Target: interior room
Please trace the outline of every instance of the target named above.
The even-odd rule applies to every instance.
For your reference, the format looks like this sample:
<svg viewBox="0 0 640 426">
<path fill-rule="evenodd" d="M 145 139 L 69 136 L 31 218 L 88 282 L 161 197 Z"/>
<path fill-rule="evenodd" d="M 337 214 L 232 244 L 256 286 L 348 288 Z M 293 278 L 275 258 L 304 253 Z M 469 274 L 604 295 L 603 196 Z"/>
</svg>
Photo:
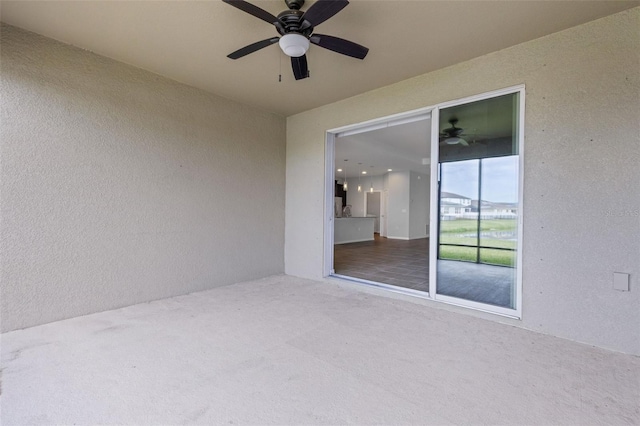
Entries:
<svg viewBox="0 0 640 426">
<path fill-rule="evenodd" d="M 408 122 L 390 123 L 384 128 L 369 130 L 365 127 L 356 133 L 337 137 L 335 145 L 335 174 L 336 215 L 334 223 L 334 271 L 337 275 L 423 291 L 428 291 L 428 252 L 430 133 L 431 122 L 429 116 L 419 116 Z"/>
<path fill-rule="evenodd" d="M 2 1 L 0 5 L 0 331 L 1 369 L 0 420 L 3 425 L 77 424 L 640 424 L 640 375 L 640 121 L 640 1 L 565 1 L 543 2 L 281 0 L 163 1 Z M 406 151 L 387 144 L 412 128 L 423 142 Z M 365 149 L 378 146 L 388 157 L 384 162 Z"/>
</svg>

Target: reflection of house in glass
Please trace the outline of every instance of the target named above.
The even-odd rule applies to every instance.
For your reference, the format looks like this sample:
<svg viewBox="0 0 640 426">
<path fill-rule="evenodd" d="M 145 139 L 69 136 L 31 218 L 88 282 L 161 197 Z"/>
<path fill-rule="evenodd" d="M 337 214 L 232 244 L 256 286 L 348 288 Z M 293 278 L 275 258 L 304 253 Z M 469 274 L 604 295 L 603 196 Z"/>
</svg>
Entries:
<svg viewBox="0 0 640 426">
<path fill-rule="evenodd" d="M 481 219 L 515 219 L 517 216 L 517 210 L 518 206 L 517 203 L 494 202 L 482 200 L 481 207 Z M 478 212 L 478 200 L 472 200 L 471 203 L 472 208 L 471 210 L 476 216 Z"/>
<path fill-rule="evenodd" d="M 441 220 L 472 219 L 477 219 L 478 215 L 478 200 L 473 200 L 462 195 L 443 191 L 441 194 L 440 209 Z M 483 200 L 481 206 L 481 219 L 516 219 L 518 203 L 494 202 Z"/>
<path fill-rule="evenodd" d="M 440 214 L 443 220 L 453 220 L 461 218 L 466 218 L 472 211 L 472 200 L 469 198 L 458 194 L 441 191 L 440 206 Z"/>
</svg>

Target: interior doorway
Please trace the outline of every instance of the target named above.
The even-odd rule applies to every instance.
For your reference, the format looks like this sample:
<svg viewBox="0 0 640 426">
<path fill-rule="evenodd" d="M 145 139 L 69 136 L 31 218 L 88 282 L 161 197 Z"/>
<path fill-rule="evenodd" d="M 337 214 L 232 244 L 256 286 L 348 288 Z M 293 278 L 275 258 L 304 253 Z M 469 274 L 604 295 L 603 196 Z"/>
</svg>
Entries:
<svg viewBox="0 0 640 426">
<path fill-rule="evenodd" d="M 365 217 L 374 217 L 374 234 L 385 235 L 381 231 L 382 221 L 383 223 L 382 206 L 382 191 L 370 191 L 365 193 Z"/>
<path fill-rule="evenodd" d="M 431 116 L 429 112 L 421 112 L 412 116 L 388 121 L 340 133 L 335 136 L 332 174 L 335 179 L 336 188 L 345 194 L 345 210 L 348 214 L 333 218 L 334 229 L 332 274 L 362 281 L 424 293 L 428 291 L 429 242 L 427 233 L 430 213 L 430 172 Z"/>
</svg>

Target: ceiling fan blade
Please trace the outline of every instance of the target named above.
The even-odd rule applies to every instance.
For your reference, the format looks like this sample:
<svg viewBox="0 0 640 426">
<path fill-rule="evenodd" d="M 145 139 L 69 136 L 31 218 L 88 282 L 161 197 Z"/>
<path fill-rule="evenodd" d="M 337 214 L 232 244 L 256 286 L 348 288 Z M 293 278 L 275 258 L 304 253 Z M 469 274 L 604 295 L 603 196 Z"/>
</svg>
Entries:
<svg viewBox="0 0 640 426">
<path fill-rule="evenodd" d="M 279 20 L 275 16 L 259 7 L 247 2 L 243 0 L 221 0 L 224 2 L 241 10 L 267 22 L 271 24 L 275 24 Z"/>
<path fill-rule="evenodd" d="M 303 79 L 309 77 L 308 66 L 307 62 L 306 55 L 299 57 L 291 57 L 291 62 L 294 76 L 296 80 Z"/>
<path fill-rule="evenodd" d="M 317 26 L 332 17 L 349 4 L 348 0 L 317 0 L 314 4 L 310 6 L 303 16 L 303 18 L 310 22 L 313 27 Z"/>
<path fill-rule="evenodd" d="M 266 47 L 279 41 L 279 37 L 274 37 L 268 39 L 262 40 L 246 46 L 238 50 L 233 52 L 227 56 L 231 59 L 237 59 L 247 55 L 261 49 Z"/>
<path fill-rule="evenodd" d="M 468 142 L 465 140 L 461 138 L 460 139 L 459 144 L 463 146 L 469 146 Z"/>
<path fill-rule="evenodd" d="M 310 38 L 310 42 L 327 49 L 338 53 L 359 59 L 364 59 L 368 53 L 369 49 L 363 46 L 350 41 L 329 35 L 317 34 L 313 34 Z"/>
</svg>

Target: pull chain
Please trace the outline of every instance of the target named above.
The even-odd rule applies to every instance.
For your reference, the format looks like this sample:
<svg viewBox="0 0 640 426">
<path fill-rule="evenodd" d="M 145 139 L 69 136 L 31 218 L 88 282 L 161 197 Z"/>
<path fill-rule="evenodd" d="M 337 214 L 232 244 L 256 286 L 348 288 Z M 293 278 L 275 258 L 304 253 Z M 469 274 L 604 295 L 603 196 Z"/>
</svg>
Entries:
<svg viewBox="0 0 640 426">
<path fill-rule="evenodd" d="M 278 81 L 281 82 L 282 82 L 282 54 L 281 52 L 277 52 L 279 53 L 279 77 Z"/>
</svg>

